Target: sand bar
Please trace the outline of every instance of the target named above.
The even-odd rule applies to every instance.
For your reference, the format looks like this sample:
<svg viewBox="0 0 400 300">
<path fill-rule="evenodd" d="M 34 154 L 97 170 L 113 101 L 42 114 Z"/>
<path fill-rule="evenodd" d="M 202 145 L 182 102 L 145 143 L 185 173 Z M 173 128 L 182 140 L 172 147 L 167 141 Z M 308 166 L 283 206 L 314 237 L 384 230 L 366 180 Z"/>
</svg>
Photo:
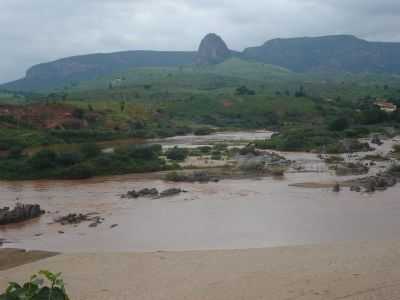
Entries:
<svg viewBox="0 0 400 300">
<path fill-rule="evenodd" d="M 28 278 L 31 273 L 41 269 L 47 269 L 57 272 L 63 272 L 67 287 L 72 299 L 80 300 L 93 299 L 139 299 L 143 300 L 180 299 L 234 300 L 245 299 L 302 299 L 306 300 L 321 299 L 374 299 L 387 300 L 400 299 L 400 242 L 359 242 L 352 243 L 318 246 L 287 247 L 263 249 L 184 252 L 69 254 L 56 256 L 0 272 L 0 288 L 4 289 L 8 281 L 13 280 L 19 281 Z"/>
</svg>

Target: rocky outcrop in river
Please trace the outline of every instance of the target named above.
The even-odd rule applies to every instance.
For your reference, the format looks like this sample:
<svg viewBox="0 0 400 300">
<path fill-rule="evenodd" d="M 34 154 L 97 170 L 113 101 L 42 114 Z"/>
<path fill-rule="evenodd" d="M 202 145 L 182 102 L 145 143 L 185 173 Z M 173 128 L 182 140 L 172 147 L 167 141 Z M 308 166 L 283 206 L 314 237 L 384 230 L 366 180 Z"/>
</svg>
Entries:
<svg viewBox="0 0 400 300">
<path fill-rule="evenodd" d="M 379 135 L 374 135 L 371 140 L 371 143 L 379 146 L 383 145 L 383 143 L 380 138 Z"/>
<path fill-rule="evenodd" d="M 184 192 L 186 192 L 181 189 L 175 188 L 170 188 L 172 189 L 168 189 L 160 193 L 160 197 L 171 197 L 182 193 Z"/>
<path fill-rule="evenodd" d="M 217 182 L 221 179 L 216 176 L 211 175 L 209 172 L 205 171 L 196 171 L 191 173 L 187 173 L 181 172 L 182 173 L 175 172 L 171 172 L 166 175 L 164 179 L 167 181 L 178 182 L 187 182 L 192 183 L 196 182 L 203 183 L 213 182 Z"/>
<path fill-rule="evenodd" d="M 392 187 L 396 185 L 398 181 L 396 177 L 386 173 L 387 174 L 379 174 L 375 176 L 371 176 L 354 180 L 350 182 L 351 186 L 350 189 L 351 191 L 360 192 L 363 190 L 368 193 L 371 193 L 377 191 L 381 191 L 385 190 L 390 187 Z"/>
<path fill-rule="evenodd" d="M 46 212 L 41 209 L 40 205 L 34 204 L 36 205 L 26 204 L 18 204 L 11 211 L 9 207 L 5 207 L 0 210 L 0 225 L 4 225 L 22 222 L 39 217 Z"/>
<path fill-rule="evenodd" d="M 127 198 L 134 199 L 142 197 L 157 197 L 159 194 L 158 190 L 154 188 L 150 189 L 149 188 L 145 188 L 143 189 L 138 191 L 134 190 L 128 191 L 127 194 L 123 195 L 122 194 L 122 198 Z"/>
<path fill-rule="evenodd" d="M 70 214 L 55 219 L 55 222 L 60 224 L 64 226 L 67 225 L 77 225 L 83 222 L 90 222 L 89 227 L 96 227 L 104 222 L 104 218 L 100 217 L 97 213 L 78 214 L 74 213 L 70 213 Z"/>
<path fill-rule="evenodd" d="M 337 176 L 338 176 L 361 175 L 366 174 L 369 172 L 369 168 L 361 163 L 355 163 L 349 162 L 351 163 L 344 163 L 339 165 L 335 167 L 335 171 Z"/>
<path fill-rule="evenodd" d="M 129 191 L 125 194 L 120 197 L 123 199 L 125 198 L 130 199 L 136 199 L 142 197 L 147 197 L 155 199 L 156 198 L 161 198 L 174 196 L 185 192 L 187 192 L 183 190 L 178 188 L 172 188 L 159 192 L 156 188 L 148 189 L 150 188 L 145 188 L 138 191 L 135 190 Z"/>
</svg>

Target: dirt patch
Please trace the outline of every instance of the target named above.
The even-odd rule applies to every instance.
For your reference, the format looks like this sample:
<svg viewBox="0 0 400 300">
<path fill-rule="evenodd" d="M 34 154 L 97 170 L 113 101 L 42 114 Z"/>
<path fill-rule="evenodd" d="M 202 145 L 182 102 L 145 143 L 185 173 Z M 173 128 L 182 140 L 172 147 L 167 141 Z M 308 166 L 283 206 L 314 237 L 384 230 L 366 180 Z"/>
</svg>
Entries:
<svg viewBox="0 0 400 300">
<path fill-rule="evenodd" d="M 333 188 L 336 184 L 335 182 L 327 183 L 310 182 L 306 182 L 304 183 L 300 183 L 292 184 L 288 185 L 292 187 L 309 188 L 313 188 L 315 189 L 322 188 Z"/>
<path fill-rule="evenodd" d="M 29 251 L 17 249 L 0 249 L 0 271 L 9 269 L 26 264 L 30 263 L 53 256 L 57 255 L 59 254 L 54 252 L 34 251 Z"/>
<path fill-rule="evenodd" d="M 0 105 L 0 117 L 7 119 L 10 118 L 17 122 L 17 124 L 25 124 L 40 129 L 54 129 L 58 128 L 79 129 L 87 127 L 87 120 L 83 119 L 78 110 L 74 107 L 62 104 L 31 104 L 27 105 Z M 13 128 L 15 122 L 7 122 L 1 126 Z"/>
</svg>

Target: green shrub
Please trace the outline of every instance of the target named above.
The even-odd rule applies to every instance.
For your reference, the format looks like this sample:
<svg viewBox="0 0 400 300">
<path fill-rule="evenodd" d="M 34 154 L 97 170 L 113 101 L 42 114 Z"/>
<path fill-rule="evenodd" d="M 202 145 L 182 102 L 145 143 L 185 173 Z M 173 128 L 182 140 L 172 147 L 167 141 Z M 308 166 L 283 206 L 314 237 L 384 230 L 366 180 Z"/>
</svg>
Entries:
<svg viewBox="0 0 400 300">
<path fill-rule="evenodd" d="M 257 155 L 257 152 L 255 148 L 257 148 L 253 145 L 247 145 L 247 146 L 240 149 L 239 152 L 240 155 L 246 155 L 250 154 Z"/>
<path fill-rule="evenodd" d="M 333 131 L 343 131 L 349 127 L 350 126 L 349 121 L 345 118 L 341 117 L 332 121 L 329 125 L 329 129 Z"/>
<path fill-rule="evenodd" d="M 219 143 L 217 145 L 216 143 L 213 147 L 215 151 L 224 151 L 228 149 L 228 145 L 227 144 L 223 144 Z"/>
<path fill-rule="evenodd" d="M 213 151 L 211 154 L 211 159 L 214 160 L 220 160 L 222 159 L 222 155 L 220 151 Z"/>
<path fill-rule="evenodd" d="M 185 174 L 176 172 L 177 171 L 172 171 L 174 172 L 170 172 L 165 175 L 164 180 L 174 182 L 182 182 L 186 180 L 187 178 L 187 176 Z"/>
<path fill-rule="evenodd" d="M 38 152 L 31 157 L 29 163 L 34 169 L 39 169 L 37 170 L 44 169 L 48 169 L 55 166 L 56 164 L 57 158 L 57 154 L 53 151 L 51 150 L 45 149 Z"/>
<path fill-rule="evenodd" d="M 65 179 L 85 179 L 93 177 L 95 174 L 95 172 L 93 168 L 86 164 L 78 164 L 80 165 L 75 165 L 70 167 L 66 169 L 62 169 L 59 173 L 57 177 Z"/>
<path fill-rule="evenodd" d="M 94 143 L 87 143 L 85 144 L 84 144 L 80 147 L 80 151 L 84 156 L 86 158 L 93 158 L 97 156 L 101 153 L 101 149 Z"/>
<path fill-rule="evenodd" d="M 256 94 L 255 91 L 250 89 L 245 86 L 240 86 L 242 87 L 238 87 L 235 92 L 237 96 L 238 95 L 251 95 L 251 96 Z"/>
<path fill-rule="evenodd" d="M 61 273 L 55 274 L 48 271 L 41 271 L 36 275 L 31 276 L 30 281 L 25 283 L 21 285 L 14 282 L 10 283 L 5 293 L 0 296 L 0 300 L 69 300 L 68 296 L 65 289 L 63 280 L 61 278 Z M 44 285 L 44 280 L 42 279 L 46 279 L 50 283 L 49 286 Z"/>
<path fill-rule="evenodd" d="M 212 150 L 213 149 L 209 146 L 202 146 L 197 148 L 201 151 L 201 153 L 205 154 L 209 154 Z"/>
<path fill-rule="evenodd" d="M 356 127 L 354 128 L 348 129 L 344 131 L 345 136 L 349 138 L 359 138 L 364 137 L 370 134 L 370 130 L 368 128 L 364 127 Z"/>
<path fill-rule="evenodd" d="M 194 134 L 198 136 L 210 135 L 211 134 L 215 131 L 214 130 L 208 127 L 202 127 L 204 128 L 199 128 L 194 131 Z"/>
<path fill-rule="evenodd" d="M 58 164 L 62 166 L 71 166 L 81 162 L 82 160 L 83 159 L 81 154 L 77 152 L 64 152 L 59 154 L 58 153 L 57 162 Z"/>
<path fill-rule="evenodd" d="M 49 131 L 50 137 L 59 139 L 67 143 L 84 143 L 100 141 L 111 140 L 118 138 L 123 138 L 127 136 L 127 134 L 122 134 L 114 131 L 108 130 L 85 130 L 79 129 L 81 130 L 55 130 Z"/>
<path fill-rule="evenodd" d="M 326 146 L 325 151 L 326 149 L 326 153 L 333 154 L 340 154 L 345 152 L 345 150 L 342 144 L 340 143 L 334 143 Z"/>
<path fill-rule="evenodd" d="M 188 150 L 183 148 L 179 148 L 176 146 L 166 151 L 166 157 L 171 160 L 178 161 L 183 161 L 187 158 L 188 154 Z"/>
<path fill-rule="evenodd" d="M 8 158 L 13 159 L 17 159 L 22 157 L 23 155 L 23 148 L 20 146 L 13 146 L 9 151 Z"/>
<path fill-rule="evenodd" d="M 149 160 L 157 158 L 161 153 L 162 151 L 162 146 L 160 145 L 132 145 L 128 147 L 127 151 L 127 155 L 132 158 L 136 159 Z"/>
<path fill-rule="evenodd" d="M 395 174 L 399 174 L 400 172 L 400 165 L 398 164 L 393 164 L 388 170 L 389 173 Z"/>
<path fill-rule="evenodd" d="M 379 109 L 378 107 L 372 106 L 365 110 L 360 113 L 358 117 L 361 124 L 367 125 L 371 125 L 381 123 L 386 121 L 389 120 L 389 115 L 385 112 Z"/>
</svg>

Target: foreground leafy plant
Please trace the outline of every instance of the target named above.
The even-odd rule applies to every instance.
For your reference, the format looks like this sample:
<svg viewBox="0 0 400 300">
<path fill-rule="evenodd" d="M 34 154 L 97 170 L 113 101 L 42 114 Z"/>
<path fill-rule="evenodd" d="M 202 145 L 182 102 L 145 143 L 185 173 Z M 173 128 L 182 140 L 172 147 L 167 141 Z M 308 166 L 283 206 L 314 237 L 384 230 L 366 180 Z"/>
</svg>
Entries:
<svg viewBox="0 0 400 300">
<path fill-rule="evenodd" d="M 66 293 L 63 280 L 61 278 L 61 273 L 54 274 L 48 271 L 41 271 L 36 275 L 31 276 L 30 281 L 25 283 L 21 286 L 20 284 L 13 282 L 9 283 L 9 285 L 5 293 L 0 296 L 0 300 L 69 300 L 69 299 Z M 44 286 L 45 280 L 46 279 L 50 284 L 50 286 Z"/>
</svg>

